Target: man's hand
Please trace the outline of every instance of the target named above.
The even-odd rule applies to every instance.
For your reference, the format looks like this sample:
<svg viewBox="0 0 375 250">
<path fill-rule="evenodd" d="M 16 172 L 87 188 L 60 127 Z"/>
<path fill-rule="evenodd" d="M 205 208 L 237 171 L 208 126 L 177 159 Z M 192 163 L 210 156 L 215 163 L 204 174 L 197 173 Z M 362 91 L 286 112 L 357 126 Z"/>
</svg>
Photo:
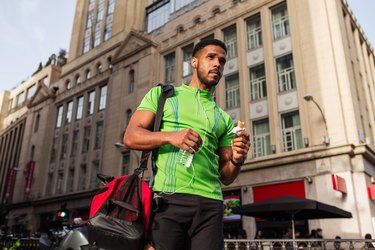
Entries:
<svg viewBox="0 0 375 250">
<path fill-rule="evenodd" d="M 250 135 L 244 130 L 237 132 L 237 137 L 233 139 L 232 144 L 232 151 L 233 153 L 232 158 L 234 162 L 234 163 L 239 164 L 243 163 L 247 156 L 250 146 Z"/>
<path fill-rule="evenodd" d="M 168 135 L 168 140 L 173 146 L 184 149 L 185 150 L 192 154 L 196 153 L 202 145 L 202 140 L 199 134 L 193 130 L 191 129 L 185 129 L 175 132 L 170 132 Z"/>
</svg>

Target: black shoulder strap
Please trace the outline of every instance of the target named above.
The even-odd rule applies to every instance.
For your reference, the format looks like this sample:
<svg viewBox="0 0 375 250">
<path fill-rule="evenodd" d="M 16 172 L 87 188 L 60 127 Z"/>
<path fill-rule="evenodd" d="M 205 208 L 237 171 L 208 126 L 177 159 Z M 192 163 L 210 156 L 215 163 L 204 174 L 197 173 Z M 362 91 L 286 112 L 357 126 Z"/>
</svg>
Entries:
<svg viewBox="0 0 375 250">
<path fill-rule="evenodd" d="M 170 84 L 161 84 L 157 85 L 162 87 L 162 92 L 159 98 L 157 110 L 154 122 L 154 126 L 153 131 L 158 131 L 160 130 L 163 112 L 163 109 L 167 98 L 172 97 L 174 94 L 174 86 Z M 150 150 L 144 150 L 146 151 L 142 151 L 142 153 L 140 165 L 136 170 L 135 168 L 135 173 L 142 176 L 143 172 L 143 171 L 147 169 L 147 164 L 150 154 L 152 151 Z M 153 151 L 153 153 L 155 156 L 156 152 L 157 151 Z"/>
</svg>

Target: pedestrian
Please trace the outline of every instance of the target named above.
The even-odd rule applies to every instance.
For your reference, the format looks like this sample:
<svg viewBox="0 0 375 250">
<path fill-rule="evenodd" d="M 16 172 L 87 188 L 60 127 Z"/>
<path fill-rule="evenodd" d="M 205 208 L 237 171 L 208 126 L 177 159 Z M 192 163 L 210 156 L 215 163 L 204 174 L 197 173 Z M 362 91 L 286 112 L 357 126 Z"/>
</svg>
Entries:
<svg viewBox="0 0 375 250">
<path fill-rule="evenodd" d="M 365 243 L 366 248 L 369 249 L 374 249 L 374 246 L 371 241 L 369 241 Z M 366 233 L 368 234 L 365 234 L 365 240 L 372 240 L 372 235 L 370 233 Z"/>
<path fill-rule="evenodd" d="M 157 169 L 152 187 L 155 194 L 161 201 L 159 208 L 153 215 L 149 236 L 150 244 L 147 248 L 160 250 L 167 249 L 198 249 L 223 250 L 223 200 L 221 188 L 221 183 L 228 186 L 236 179 L 245 160 L 250 146 L 249 135 L 245 130 L 240 130 L 235 134 L 231 133 L 234 126 L 231 117 L 214 103 L 211 92 L 218 83 L 223 73 L 227 50 L 224 42 L 214 39 L 200 41 L 194 48 L 191 63 L 193 70 L 192 78 L 189 84 L 176 87 L 174 96 L 167 99 L 163 112 L 162 127 L 159 132 L 151 132 L 161 88 L 157 87 L 151 89 L 144 98 L 129 122 L 124 138 L 124 143 L 127 148 L 138 150 L 158 149 L 158 155 L 156 161 Z M 186 155 L 192 155 L 191 163 L 179 161 Z"/>
</svg>

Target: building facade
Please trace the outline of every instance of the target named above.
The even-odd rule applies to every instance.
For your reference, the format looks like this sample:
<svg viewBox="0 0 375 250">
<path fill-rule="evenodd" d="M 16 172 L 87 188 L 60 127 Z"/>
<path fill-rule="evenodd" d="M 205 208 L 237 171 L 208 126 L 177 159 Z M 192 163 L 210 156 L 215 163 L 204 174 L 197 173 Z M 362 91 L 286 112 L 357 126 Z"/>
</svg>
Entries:
<svg viewBox="0 0 375 250">
<path fill-rule="evenodd" d="M 63 66 L 55 93 L 48 95 L 45 89 L 38 89 L 27 119 L 39 111 L 48 114 L 48 121 L 43 129 L 45 138 L 39 147 L 44 150 L 34 171 L 41 171 L 34 179 L 29 198 L 14 195 L 6 205 L 9 209 L 8 226 L 16 225 L 16 218 L 25 213 L 30 218 L 27 231 L 44 229 L 56 217 L 55 212 L 62 208 L 67 209 L 70 219 L 76 216 L 87 217 L 92 195 L 100 184 L 95 177 L 98 172 L 110 175 L 131 173 L 139 161 L 140 152 L 131 152 L 123 148 L 116 148 L 129 119 L 147 91 L 161 81 L 177 85 L 189 82 L 192 72 L 190 61 L 194 45 L 202 39 L 215 38 L 223 40 L 228 48 L 227 61 L 224 74 L 214 93 L 216 102 L 237 121 L 244 120 L 252 138 L 252 149 L 238 179 L 232 185 L 223 187 L 224 198 L 239 200 L 242 204 L 260 201 L 284 195 L 292 195 L 316 200 L 340 207 L 352 213 L 353 219 L 338 219 L 303 221 L 297 222 L 297 229 L 304 233 L 314 228 L 323 228 L 326 238 L 337 236 L 355 238 L 374 231 L 375 208 L 367 189 L 371 186 L 371 177 L 375 175 L 374 134 L 375 61 L 374 52 L 365 37 L 345 0 L 255 0 L 226 0 L 219 3 L 212 0 L 162 0 L 158 1 L 86 0 L 77 2 L 76 12 L 67 64 Z M 248 238 L 253 238 L 258 227 L 271 237 L 282 234 L 291 226 L 286 223 L 272 223 L 247 217 L 227 216 L 224 223 L 225 233 L 238 234 L 245 231 Z M 25 167 L 30 161 L 30 153 L 22 147 L 20 159 Z M 23 145 L 34 145 L 32 134 L 22 138 Z M 25 178 L 18 178 L 15 183 L 16 187 L 25 187 Z"/>
</svg>

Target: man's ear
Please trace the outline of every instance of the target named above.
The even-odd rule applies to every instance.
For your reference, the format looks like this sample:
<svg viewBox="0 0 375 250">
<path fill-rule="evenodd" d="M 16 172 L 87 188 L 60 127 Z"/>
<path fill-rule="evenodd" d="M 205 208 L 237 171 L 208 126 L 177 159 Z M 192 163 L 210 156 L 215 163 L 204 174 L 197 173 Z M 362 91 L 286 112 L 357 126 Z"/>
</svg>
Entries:
<svg viewBox="0 0 375 250">
<path fill-rule="evenodd" d="M 198 66 L 197 65 L 198 59 L 196 57 L 192 57 L 191 62 L 192 65 L 194 69 Z"/>
</svg>

